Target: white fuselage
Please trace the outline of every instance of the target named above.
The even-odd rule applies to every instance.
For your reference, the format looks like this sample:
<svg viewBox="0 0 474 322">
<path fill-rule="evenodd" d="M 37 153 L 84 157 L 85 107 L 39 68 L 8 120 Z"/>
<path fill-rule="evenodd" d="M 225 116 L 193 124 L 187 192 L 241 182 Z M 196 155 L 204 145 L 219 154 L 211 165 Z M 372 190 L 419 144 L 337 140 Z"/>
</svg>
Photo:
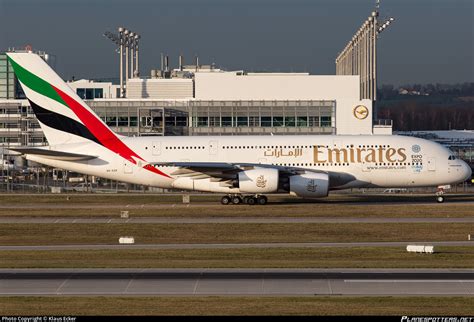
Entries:
<svg viewBox="0 0 474 322">
<path fill-rule="evenodd" d="M 186 162 L 232 163 L 233 164 L 246 163 L 270 165 L 338 173 L 351 175 L 355 179 L 342 185 L 331 185 L 331 189 L 340 189 L 360 187 L 410 187 L 433 186 L 452 184 L 466 180 L 471 171 L 467 164 L 458 159 L 450 158 L 452 152 L 437 143 L 417 138 L 398 136 L 316 136 L 206 136 L 184 137 L 131 137 L 121 138 L 123 142 L 149 163 Z M 173 182 L 180 176 L 172 174 L 179 168 L 171 166 L 161 166 L 157 168 L 169 177 L 150 172 L 143 168 L 145 161 L 134 164 L 95 142 L 50 147 L 51 149 L 99 156 L 95 159 L 78 162 L 53 160 L 30 155 L 28 159 L 55 167 L 125 182 L 165 188 L 174 188 Z M 220 192 L 239 192 L 238 189 L 228 190 L 223 189 L 206 188 L 197 190 Z"/>
</svg>

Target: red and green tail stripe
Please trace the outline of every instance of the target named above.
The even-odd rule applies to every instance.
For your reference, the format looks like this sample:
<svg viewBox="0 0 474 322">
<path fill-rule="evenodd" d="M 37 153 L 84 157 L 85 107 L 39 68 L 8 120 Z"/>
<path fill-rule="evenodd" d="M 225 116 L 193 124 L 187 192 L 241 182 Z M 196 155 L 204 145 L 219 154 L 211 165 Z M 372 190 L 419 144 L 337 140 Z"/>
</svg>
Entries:
<svg viewBox="0 0 474 322">
<path fill-rule="evenodd" d="M 134 164 L 138 164 L 136 159 L 147 162 L 133 151 L 116 136 L 99 118 L 70 96 L 58 88 L 30 72 L 18 64 L 12 59 L 8 57 L 18 79 L 26 86 L 30 89 L 40 94 L 58 102 L 71 110 L 79 119 L 91 133 L 94 141 L 102 145 L 108 149 L 120 155 L 120 156 Z M 152 172 L 169 178 L 169 176 L 149 164 L 143 167 Z M 77 130 L 71 133 L 77 135 Z M 72 122 L 78 122 L 68 118 Z M 73 126 L 77 129 L 77 123 Z M 87 140 L 92 138 L 88 135 Z M 63 122 L 66 118 L 62 117 Z M 44 110 L 43 106 L 39 108 Z"/>
</svg>

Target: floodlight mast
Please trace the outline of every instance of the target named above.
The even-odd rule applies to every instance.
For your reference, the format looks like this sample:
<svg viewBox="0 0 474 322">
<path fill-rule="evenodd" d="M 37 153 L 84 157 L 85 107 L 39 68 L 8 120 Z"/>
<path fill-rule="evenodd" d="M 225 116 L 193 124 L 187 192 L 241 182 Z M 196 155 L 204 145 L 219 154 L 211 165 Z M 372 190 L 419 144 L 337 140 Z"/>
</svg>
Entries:
<svg viewBox="0 0 474 322">
<path fill-rule="evenodd" d="M 358 30 L 344 48 L 338 55 L 335 61 L 336 65 L 336 75 L 360 75 L 360 95 L 361 99 L 370 99 L 375 102 L 377 98 L 377 43 L 378 35 L 390 25 L 395 20 L 392 16 L 382 24 L 378 23 L 379 17 L 380 0 L 377 0 L 375 9 Z"/>
<path fill-rule="evenodd" d="M 129 39 L 130 44 L 129 44 L 131 52 L 130 67 L 130 71 L 131 77 L 129 78 L 134 78 L 134 64 L 135 44 L 134 38 L 135 34 L 134 32 L 131 32 L 129 36 L 130 41 Z"/>
<path fill-rule="evenodd" d="M 129 78 L 129 37 L 130 31 L 126 29 L 125 29 L 123 33 L 124 35 L 125 54 L 125 86 L 126 88 L 126 84 Z"/>
<path fill-rule="evenodd" d="M 120 97 L 124 97 L 123 78 L 123 37 L 122 33 L 124 28 L 120 27 L 118 29 L 118 35 L 112 33 L 108 31 L 106 31 L 103 35 L 109 39 L 116 44 L 119 48 L 118 53 L 119 51 L 119 58 L 120 80 Z"/>
<path fill-rule="evenodd" d="M 123 27 L 119 27 L 118 30 L 119 34 L 120 46 L 120 97 L 123 98 L 125 97 L 125 93 L 123 81 L 123 51 L 124 41 L 123 37 L 124 29 Z"/>
<path fill-rule="evenodd" d="M 135 67 L 136 68 L 134 73 L 135 77 L 139 77 L 139 39 L 142 37 L 138 34 L 135 34 L 134 41 L 135 39 L 135 46 L 134 44 L 135 52 L 135 60 L 136 58 Z"/>
<path fill-rule="evenodd" d="M 119 46 L 120 58 L 120 97 L 123 98 L 126 96 L 126 83 L 130 78 L 139 77 L 139 60 L 138 53 L 140 35 L 127 29 L 123 27 L 118 27 L 118 35 L 114 34 L 110 32 L 105 32 L 104 35 L 111 40 L 117 45 Z M 124 72 L 124 50 L 125 46 L 125 75 Z M 131 55 L 129 56 L 129 50 Z M 130 69 L 128 68 L 130 63 Z"/>
<path fill-rule="evenodd" d="M 373 101 L 377 101 L 377 18 L 379 15 L 378 10 L 380 2 L 378 0 L 377 3 L 377 10 L 372 12 L 373 22 L 373 44 L 372 48 L 373 52 L 372 58 L 373 56 L 372 82 L 371 86 L 372 90 L 372 95 L 371 97 Z"/>
</svg>

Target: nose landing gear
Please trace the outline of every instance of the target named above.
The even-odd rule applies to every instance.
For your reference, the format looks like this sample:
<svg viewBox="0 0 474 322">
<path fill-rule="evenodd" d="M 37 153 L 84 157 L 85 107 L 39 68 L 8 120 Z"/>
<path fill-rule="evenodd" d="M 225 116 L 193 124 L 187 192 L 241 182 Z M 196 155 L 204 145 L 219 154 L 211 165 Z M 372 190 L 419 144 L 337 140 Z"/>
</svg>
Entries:
<svg viewBox="0 0 474 322">
<path fill-rule="evenodd" d="M 443 194 L 444 196 L 445 191 L 444 191 L 447 186 L 438 186 L 438 188 L 436 194 L 436 201 L 439 203 L 443 203 L 445 198 L 444 198 Z"/>
</svg>

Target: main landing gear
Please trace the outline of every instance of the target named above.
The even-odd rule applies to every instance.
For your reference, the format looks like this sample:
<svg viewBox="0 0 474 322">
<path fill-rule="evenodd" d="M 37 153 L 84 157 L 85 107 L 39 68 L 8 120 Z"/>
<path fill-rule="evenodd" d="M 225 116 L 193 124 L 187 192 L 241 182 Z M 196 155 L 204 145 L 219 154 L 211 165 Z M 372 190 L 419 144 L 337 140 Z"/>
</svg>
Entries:
<svg viewBox="0 0 474 322">
<path fill-rule="evenodd" d="M 239 195 L 226 195 L 221 198 L 221 203 L 224 205 L 233 204 L 237 205 L 242 203 L 244 204 L 253 205 L 257 204 L 260 205 L 266 205 L 268 200 L 266 196 L 262 195 L 248 196 L 244 196 L 243 198 Z"/>
</svg>

